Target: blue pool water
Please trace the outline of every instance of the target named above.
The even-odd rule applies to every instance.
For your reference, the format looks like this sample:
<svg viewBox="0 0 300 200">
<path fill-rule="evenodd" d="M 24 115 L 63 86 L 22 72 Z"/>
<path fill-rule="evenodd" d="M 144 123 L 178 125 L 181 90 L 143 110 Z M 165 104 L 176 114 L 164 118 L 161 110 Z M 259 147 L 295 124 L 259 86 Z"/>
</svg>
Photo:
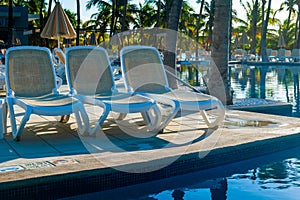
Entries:
<svg viewBox="0 0 300 200">
<path fill-rule="evenodd" d="M 235 65 L 231 67 L 231 85 L 234 91 L 234 98 L 259 98 L 272 100 L 284 102 L 295 102 L 299 101 L 299 66 L 286 66 L 282 65 L 264 66 Z"/>
<path fill-rule="evenodd" d="M 300 117 L 300 99 L 299 80 L 300 67 L 296 65 L 284 65 L 277 63 L 269 66 L 265 65 L 258 66 L 260 65 L 245 65 L 237 64 L 229 66 L 229 74 L 232 90 L 233 88 L 233 99 L 243 99 L 252 98 L 269 100 L 291 104 L 291 109 L 285 113 L 280 112 L 278 113 L 290 116 Z M 181 79 L 188 82 L 193 85 L 197 85 L 196 77 L 196 70 L 190 67 L 184 66 L 180 74 Z M 204 86 L 202 79 L 202 75 L 207 73 L 207 68 L 199 66 L 199 70 L 198 85 Z"/>
<path fill-rule="evenodd" d="M 270 100 L 274 101 L 287 103 L 291 104 L 291 108 L 285 111 L 280 109 L 279 113 L 273 113 L 276 114 L 280 114 L 289 116 L 300 117 L 300 106 L 299 73 L 299 66 L 286 66 L 278 64 L 277 65 L 267 66 L 259 66 L 237 65 L 232 66 L 230 71 L 231 85 L 233 89 L 235 99 L 256 98 Z"/>
<path fill-rule="evenodd" d="M 300 193 L 300 147 L 264 156 L 247 160 L 210 169 L 165 179 L 137 185 L 120 188 L 113 190 L 88 194 L 74 197 L 66 199 L 117 199 L 152 200 L 181 200 L 179 199 L 190 200 L 198 199 L 207 200 L 253 200 L 294 200 L 299 199 Z"/>
</svg>

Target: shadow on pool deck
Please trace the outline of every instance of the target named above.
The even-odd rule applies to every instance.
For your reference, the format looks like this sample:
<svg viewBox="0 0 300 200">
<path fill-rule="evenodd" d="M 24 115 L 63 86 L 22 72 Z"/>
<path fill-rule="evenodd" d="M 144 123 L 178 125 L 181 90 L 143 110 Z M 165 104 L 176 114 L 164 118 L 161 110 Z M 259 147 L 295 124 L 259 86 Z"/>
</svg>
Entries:
<svg viewBox="0 0 300 200">
<path fill-rule="evenodd" d="M 0 141 L 0 199 L 15 199 L 19 197 L 53 199 L 125 186 L 165 178 L 198 170 L 206 169 L 294 147 L 300 145 L 300 118 L 293 118 L 232 110 L 227 110 L 224 125 L 217 130 L 207 129 L 198 113 L 190 113 L 172 121 L 162 134 L 154 135 L 147 132 L 139 116 L 133 115 L 123 121 L 114 121 L 112 117 L 104 123 L 102 130 L 94 137 L 79 137 L 76 131 L 76 124 L 73 118 L 66 124 L 57 123 L 54 118 L 48 118 L 37 116 L 33 116 L 26 127 L 20 142 L 15 142 L 9 134 L 5 134 L 5 139 Z"/>
</svg>

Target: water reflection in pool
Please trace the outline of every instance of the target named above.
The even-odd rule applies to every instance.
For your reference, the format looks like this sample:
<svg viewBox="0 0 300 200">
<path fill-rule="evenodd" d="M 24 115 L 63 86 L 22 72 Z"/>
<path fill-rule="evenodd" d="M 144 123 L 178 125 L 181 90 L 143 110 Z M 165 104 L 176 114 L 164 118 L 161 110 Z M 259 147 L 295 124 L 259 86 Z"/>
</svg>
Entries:
<svg viewBox="0 0 300 200">
<path fill-rule="evenodd" d="M 210 199 L 214 200 L 239 199 L 254 199 L 252 200 L 261 199 L 269 199 L 284 200 L 299 199 L 298 197 L 300 193 L 300 160 L 293 158 L 287 159 L 278 162 L 270 163 L 254 169 L 249 170 L 245 173 L 235 174 L 226 178 L 218 178 L 207 181 L 179 189 L 167 190 L 156 194 L 148 195 L 153 199 L 159 200 L 166 199 L 181 199 L 179 198 L 175 198 L 174 195 L 181 195 L 182 199 Z"/>
<path fill-rule="evenodd" d="M 258 98 L 271 100 L 283 102 L 292 103 L 293 105 L 292 116 L 300 116 L 299 109 L 299 66 L 285 66 L 281 65 L 265 66 L 255 66 L 239 65 L 235 65 L 230 67 L 230 71 L 231 85 L 234 91 L 234 98 L 240 99 L 243 98 Z"/>
<path fill-rule="evenodd" d="M 292 113 L 287 113 L 284 115 L 288 115 L 300 117 L 299 102 L 299 66 L 287 65 L 282 65 L 279 63 L 274 64 L 269 66 L 265 65 L 257 66 L 251 65 L 242 65 L 238 64 L 229 66 L 229 75 L 232 89 L 234 91 L 233 95 L 234 99 L 255 98 L 271 100 L 282 102 L 291 103 L 293 106 Z M 198 79 L 196 79 L 196 72 L 195 67 L 187 66 L 182 65 L 179 71 L 179 75 L 182 80 L 188 82 L 192 85 L 204 86 L 203 77 L 201 77 L 207 73 L 208 66 L 199 66 L 198 69 L 200 73 Z"/>
</svg>

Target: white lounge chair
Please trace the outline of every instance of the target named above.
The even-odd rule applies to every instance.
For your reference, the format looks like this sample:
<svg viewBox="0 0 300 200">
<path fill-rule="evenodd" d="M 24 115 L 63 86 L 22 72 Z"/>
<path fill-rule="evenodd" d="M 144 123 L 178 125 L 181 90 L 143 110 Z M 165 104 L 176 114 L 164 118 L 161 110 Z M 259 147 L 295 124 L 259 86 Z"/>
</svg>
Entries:
<svg viewBox="0 0 300 200">
<path fill-rule="evenodd" d="M 161 114 L 155 102 L 151 99 L 129 93 L 123 93 L 118 91 L 115 84 L 112 71 L 107 53 L 105 49 L 101 47 L 87 46 L 78 46 L 67 48 L 66 53 L 66 69 L 67 81 L 69 85 L 71 93 L 85 103 L 99 106 L 104 109 L 103 116 L 102 114 L 94 127 L 90 129 L 90 134 L 95 134 L 98 130 L 106 118 L 110 111 L 120 114 L 118 119 L 124 118 L 129 113 L 141 113 L 144 118 L 149 129 L 149 131 L 155 131 L 161 119 Z"/>
<path fill-rule="evenodd" d="M 271 62 L 277 62 L 278 60 L 278 51 L 277 50 L 273 50 L 269 48 L 265 51 L 267 51 L 268 60 Z"/>
<path fill-rule="evenodd" d="M 278 50 L 277 61 L 281 62 L 285 62 L 287 60 L 285 59 L 289 59 L 286 57 L 286 51 L 288 50 L 281 48 Z"/>
<path fill-rule="evenodd" d="M 158 50 L 154 47 L 142 46 L 126 46 L 121 51 L 121 66 L 126 87 L 129 92 L 138 92 L 143 93 L 158 101 L 161 99 L 169 99 L 180 103 L 180 108 L 183 110 L 194 111 L 199 110 L 204 120 L 209 128 L 217 127 L 222 124 L 224 118 L 225 112 L 224 106 L 222 104 L 218 99 L 212 96 L 184 90 L 173 90 L 169 87 L 165 69 Z M 210 119 L 205 110 L 211 110 L 214 109 L 217 111 L 217 115 Z"/>
<path fill-rule="evenodd" d="M 290 60 L 294 62 L 299 62 L 300 60 L 300 49 L 293 49 L 291 53 L 291 57 Z"/>
<path fill-rule="evenodd" d="M 6 77 L 7 99 L 11 122 L 12 133 L 15 140 L 20 140 L 20 138 L 26 123 L 32 114 L 51 116 L 60 116 L 75 113 L 78 126 L 78 132 L 84 135 L 87 131 L 89 126 L 88 117 L 81 102 L 67 95 L 60 94 L 57 90 L 56 78 L 52 61 L 50 50 L 43 47 L 21 46 L 19 47 L 15 47 L 9 48 L 6 54 Z M 15 115 L 14 105 L 18 105 L 26 111 L 18 127 L 17 126 Z"/>
</svg>

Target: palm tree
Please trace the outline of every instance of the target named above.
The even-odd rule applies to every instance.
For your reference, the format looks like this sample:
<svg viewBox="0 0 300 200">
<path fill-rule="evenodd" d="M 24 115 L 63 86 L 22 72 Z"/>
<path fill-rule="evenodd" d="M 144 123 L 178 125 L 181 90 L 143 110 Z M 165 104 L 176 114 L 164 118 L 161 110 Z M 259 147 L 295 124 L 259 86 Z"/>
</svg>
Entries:
<svg viewBox="0 0 300 200">
<path fill-rule="evenodd" d="M 192 7 L 184 1 L 183 0 L 182 7 L 180 16 L 179 29 L 179 30 L 183 32 L 188 36 L 191 38 L 195 38 L 195 34 L 197 39 L 197 32 L 196 34 L 197 28 L 197 15 Z M 199 20 L 199 27 L 198 32 L 199 34 L 200 24 L 200 18 Z M 201 14 L 202 16 L 202 13 Z"/>
<path fill-rule="evenodd" d="M 100 17 L 106 18 L 109 16 L 110 21 L 109 25 L 110 29 L 109 33 L 110 37 L 114 34 L 123 29 L 123 30 L 128 29 L 129 25 L 130 22 L 131 24 L 133 20 L 134 22 L 134 18 L 131 13 L 134 13 L 137 9 L 135 5 L 131 4 L 130 5 L 128 0 L 109 0 L 105 1 L 101 0 L 89 0 L 86 5 L 86 8 L 89 9 L 93 6 L 99 7 L 98 8 L 99 12 L 94 14 L 93 16 L 99 19 L 100 19 Z M 97 17 L 97 15 L 100 15 L 101 9 L 110 10 L 110 13 L 108 13 L 108 16 L 101 16 Z"/>
<path fill-rule="evenodd" d="M 178 32 L 179 21 L 183 0 L 173 0 L 171 6 L 168 23 L 168 29 L 169 29 L 173 30 L 167 34 L 166 43 L 166 49 L 169 51 L 165 53 L 164 62 L 165 65 L 170 67 L 170 71 L 174 73 L 175 73 L 176 56 L 175 51 L 176 53 L 177 30 Z M 172 88 L 177 88 L 177 83 L 175 79 L 173 78 L 168 77 L 170 86 Z"/>
<path fill-rule="evenodd" d="M 49 0 L 48 6 L 47 17 L 48 18 L 50 16 L 52 7 L 52 0 Z"/>
<path fill-rule="evenodd" d="M 173 1 L 174 0 L 147 0 L 144 2 L 149 3 L 155 5 L 157 9 L 156 16 L 156 22 L 155 27 L 164 27 L 164 28 L 168 27 L 169 15 Z"/>
<path fill-rule="evenodd" d="M 215 96 L 221 100 L 224 105 L 232 104 L 232 99 L 230 83 L 228 79 L 228 71 L 229 49 L 229 31 L 230 19 L 232 7 L 232 0 L 215 0 L 215 14 L 213 35 L 213 39 L 212 58 L 214 60 L 216 67 L 211 66 L 208 73 L 208 84 L 207 84 L 209 92 L 211 95 Z"/>
<path fill-rule="evenodd" d="M 52 5 L 52 1 L 54 0 L 49 0 L 48 5 L 47 16 L 43 19 L 46 21 L 47 21 L 51 13 Z M 45 46 L 49 46 L 49 41 L 50 40 L 46 39 L 46 43 Z"/>
<path fill-rule="evenodd" d="M 40 30 L 43 30 L 44 26 L 44 19 L 43 14 L 44 0 L 41 0 L 40 3 L 40 14 L 39 12 L 40 20 Z M 44 46 L 44 40 L 41 36 L 40 38 L 40 45 L 43 46 Z"/>
<path fill-rule="evenodd" d="M 102 41 L 105 42 L 105 34 L 107 31 L 107 27 L 109 27 L 111 20 L 111 7 L 106 4 L 100 4 L 98 8 L 99 12 L 97 13 L 92 14 L 91 19 L 85 22 L 84 22 L 82 26 L 87 30 L 98 30 L 99 34 L 99 37 L 103 37 L 102 38 Z M 99 38 L 97 40 L 99 41 Z"/>
<path fill-rule="evenodd" d="M 252 13 L 252 23 L 250 24 L 254 25 L 252 27 L 251 47 L 250 52 L 255 55 L 256 53 L 256 45 L 257 41 L 256 40 L 257 30 L 258 14 L 258 9 L 259 5 L 258 4 L 258 0 L 255 0 Z"/>
<path fill-rule="evenodd" d="M 13 1 L 11 0 L 9 0 L 9 4 L 8 19 L 8 46 L 12 46 L 12 37 L 13 31 L 12 33 L 13 23 Z"/>
<path fill-rule="evenodd" d="M 288 11 L 288 16 L 286 25 L 285 29 L 283 33 L 284 40 L 287 41 L 289 40 L 287 40 L 288 38 L 287 39 L 288 29 L 289 31 L 292 15 L 296 13 L 296 9 L 293 7 L 296 5 L 296 1 L 298 0 L 285 0 L 280 6 L 279 10 L 278 10 L 279 12 L 284 10 Z"/>
<path fill-rule="evenodd" d="M 157 12 L 156 17 L 157 21 L 155 25 L 155 27 L 159 27 L 160 23 L 160 19 L 161 5 L 161 0 L 158 0 L 157 7 Z"/>
<path fill-rule="evenodd" d="M 76 44 L 78 47 L 79 43 L 79 39 L 80 27 L 80 20 L 81 22 L 80 17 L 80 0 L 76 0 L 77 4 L 77 20 L 76 33 L 77 35 L 76 40 Z"/>
<path fill-rule="evenodd" d="M 268 5 L 266 16 L 263 24 L 262 35 L 261 43 L 262 59 L 263 62 L 268 62 L 267 52 L 266 49 L 267 43 L 266 38 L 268 27 L 269 15 L 270 17 L 271 3 L 273 1 L 269 0 Z M 267 0 L 263 0 L 263 5 L 266 1 Z M 264 5 L 263 8 L 264 10 Z"/>
<path fill-rule="evenodd" d="M 128 0 L 122 0 L 124 1 L 123 4 L 124 2 L 123 7 L 123 14 L 122 19 L 121 32 L 125 31 L 126 17 L 127 10 L 127 6 Z"/>
<path fill-rule="evenodd" d="M 215 9 L 215 0 L 211 0 L 209 14 L 208 29 L 208 40 L 211 41 L 212 41 L 213 25 L 214 25 Z"/>
<path fill-rule="evenodd" d="M 261 5 L 258 0 L 254 0 L 245 2 L 241 0 L 240 1 L 240 2 L 246 14 L 246 19 L 241 19 L 235 16 L 233 20 L 240 24 L 241 24 L 238 28 L 234 30 L 234 35 L 238 35 L 240 33 L 244 31 L 250 36 L 251 40 L 250 46 L 251 52 L 251 53 L 255 54 L 256 52 L 256 45 L 257 41 L 256 38 L 258 34 L 257 33 L 257 29 L 261 29 L 262 25 L 262 18 L 260 10 L 261 6 Z"/>
<path fill-rule="evenodd" d="M 133 28 L 151 27 L 153 26 L 155 22 L 154 23 L 153 17 L 154 19 L 156 15 L 155 10 L 155 9 L 150 3 L 146 3 L 142 5 L 143 4 L 139 3 L 137 11 L 135 15 L 135 19 Z"/>
<path fill-rule="evenodd" d="M 240 2 L 246 14 L 246 19 L 241 19 L 233 13 L 233 21 L 239 25 L 237 27 L 233 27 L 232 36 L 237 35 L 243 31 L 245 31 L 250 38 L 250 47 L 251 53 L 255 54 L 261 45 L 261 41 L 263 21 L 265 14 L 266 9 L 265 8 L 266 1 L 261 2 L 260 0 L 256 6 L 256 0 L 248 1 L 241 0 Z M 266 45 L 270 48 L 276 48 L 277 46 L 278 31 L 276 27 L 281 26 L 281 21 L 274 16 L 273 12 L 274 12 L 271 8 L 270 12 L 270 16 L 273 14 L 273 16 L 269 17 L 268 24 L 272 25 L 272 27 L 269 26 L 267 30 L 268 31 L 266 36 L 267 38 Z M 290 32 L 295 29 L 290 29 L 288 36 L 289 36 Z"/>
<path fill-rule="evenodd" d="M 103 7 L 104 6 L 110 9 L 111 10 L 111 14 L 110 33 L 110 37 L 114 34 L 115 30 L 114 32 L 115 22 L 117 5 L 116 5 L 118 0 L 110 0 L 109 2 L 102 0 L 89 0 L 86 5 L 86 8 L 89 9 L 93 6 Z"/>
<path fill-rule="evenodd" d="M 298 0 L 296 1 L 298 9 L 298 13 L 296 25 L 297 25 L 298 34 L 296 34 L 296 48 L 300 48 L 300 33 L 299 29 L 300 25 L 300 0 Z"/>
</svg>

